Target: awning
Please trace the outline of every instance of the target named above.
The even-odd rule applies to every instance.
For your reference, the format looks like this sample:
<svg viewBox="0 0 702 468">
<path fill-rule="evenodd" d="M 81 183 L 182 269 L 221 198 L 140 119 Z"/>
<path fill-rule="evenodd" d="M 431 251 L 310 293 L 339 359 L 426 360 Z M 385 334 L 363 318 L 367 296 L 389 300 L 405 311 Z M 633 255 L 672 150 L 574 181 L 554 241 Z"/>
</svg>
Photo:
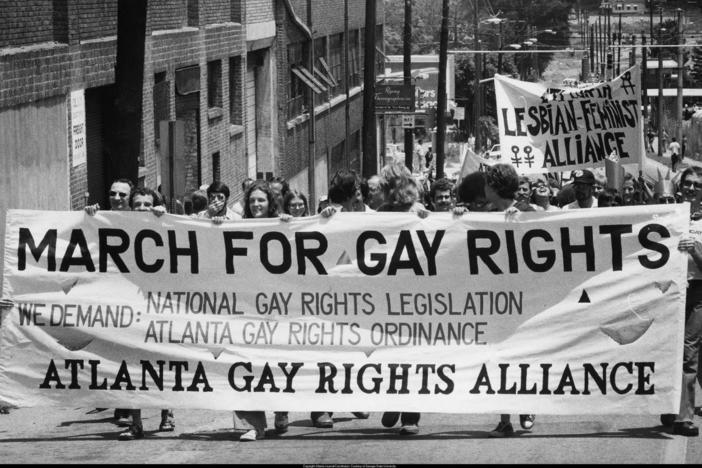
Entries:
<svg viewBox="0 0 702 468">
<path fill-rule="evenodd" d="M 292 71 L 300 80 L 317 94 L 320 94 L 328 89 L 314 77 L 307 69 L 303 67 L 298 65 L 291 66 Z"/>
</svg>

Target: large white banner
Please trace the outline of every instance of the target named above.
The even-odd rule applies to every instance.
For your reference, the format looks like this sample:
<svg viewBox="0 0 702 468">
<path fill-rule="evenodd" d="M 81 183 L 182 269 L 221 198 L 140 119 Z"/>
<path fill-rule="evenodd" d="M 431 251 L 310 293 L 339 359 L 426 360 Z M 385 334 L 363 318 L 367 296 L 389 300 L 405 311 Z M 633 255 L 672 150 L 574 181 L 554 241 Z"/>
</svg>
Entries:
<svg viewBox="0 0 702 468">
<path fill-rule="evenodd" d="M 507 220 L 503 213 L 471 213 L 460 218 L 437 212 L 422 220 L 412 213 L 339 213 L 329 218 L 247 220 L 214 225 L 209 221 L 169 215 L 159 218 L 149 213 L 101 212 L 92 218 L 81 212 L 10 210 L 7 215 L 3 296 L 15 299 L 17 306 L 3 312 L 0 334 L 0 405 L 322 411 L 413 411 L 487 413 L 676 413 L 680 398 L 686 257 L 676 249 L 681 235 L 689 230 L 689 204 L 519 214 Z"/>
<path fill-rule="evenodd" d="M 512 164 L 519 173 L 535 173 L 567 171 L 604 165 L 604 159 L 613 153 L 618 155 L 622 164 L 640 164 L 644 154 L 642 129 L 640 73 L 637 67 L 633 67 L 611 81 L 595 84 L 582 88 L 568 88 L 561 90 L 548 89 L 541 84 L 521 81 L 495 74 L 495 90 L 502 162 Z"/>
</svg>

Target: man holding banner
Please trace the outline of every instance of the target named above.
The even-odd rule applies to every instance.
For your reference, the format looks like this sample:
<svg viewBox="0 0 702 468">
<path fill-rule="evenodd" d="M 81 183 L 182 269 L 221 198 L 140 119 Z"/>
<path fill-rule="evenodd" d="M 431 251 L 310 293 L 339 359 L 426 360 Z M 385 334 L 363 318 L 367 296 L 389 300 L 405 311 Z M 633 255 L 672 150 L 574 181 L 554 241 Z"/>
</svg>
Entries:
<svg viewBox="0 0 702 468">
<path fill-rule="evenodd" d="M 700 430 L 693 422 L 695 407 L 695 384 L 699 363 L 699 355 L 702 336 L 702 220 L 699 212 L 695 208 L 699 209 L 699 199 L 702 194 L 702 168 L 693 166 L 685 170 L 680 178 L 683 201 L 690 203 L 692 221 L 689 234 L 680 240 L 679 249 L 689 255 L 687 279 L 688 283 L 685 306 L 685 330 L 683 360 L 683 378 L 680 408 L 678 415 L 666 414 L 661 416 L 661 422 L 667 426 L 672 425 L 674 434 L 689 436 L 698 436 Z"/>
</svg>

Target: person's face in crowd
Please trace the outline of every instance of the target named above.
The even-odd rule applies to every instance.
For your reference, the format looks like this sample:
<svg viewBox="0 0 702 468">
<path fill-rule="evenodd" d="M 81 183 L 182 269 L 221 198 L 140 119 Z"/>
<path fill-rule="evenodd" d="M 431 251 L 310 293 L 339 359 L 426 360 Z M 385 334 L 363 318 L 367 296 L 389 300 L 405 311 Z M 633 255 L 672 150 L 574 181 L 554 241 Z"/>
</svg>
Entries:
<svg viewBox="0 0 702 468">
<path fill-rule="evenodd" d="M 529 182 L 524 182 L 519 184 L 518 189 L 516 195 L 516 200 L 519 201 L 529 201 L 529 198 L 531 194 L 531 188 Z"/>
<path fill-rule="evenodd" d="M 291 216 L 296 217 L 300 217 L 304 215 L 306 208 L 304 200 L 298 197 L 293 197 L 290 201 L 288 205 L 289 212 Z"/>
<path fill-rule="evenodd" d="M 133 206 L 133 211 L 150 211 L 154 205 L 154 201 L 152 195 L 135 195 L 135 196 L 132 202 Z"/>
<path fill-rule="evenodd" d="M 633 180 L 628 180 L 623 183 L 622 189 L 622 199 L 624 203 L 629 203 L 632 201 L 634 193 L 634 184 Z"/>
<path fill-rule="evenodd" d="M 676 200 L 674 196 L 670 194 L 660 194 L 658 198 L 658 203 L 661 204 L 675 204 Z"/>
<path fill-rule="evenodd" d="M 211 216 L 219 215 L 225 209 L 227 199 L 224 193 L 218 192 L 213 192 L 208 195 L 208 210 Z"/>
<path fill-rule="evenodd" d="M 435 211 L 439 212 L 443 212 L 450 211 L 452 207 L 452 199 L 450 190 L 437 190 L 434 194 L 433 202 Z"/>
<path fill-rule="evenodd" d="M 369 191 L 369 205 L 371 209 L 376 209 L 383 204 L 383 194 L 382 190 L 380 186 L 380 178 L 376 176 L 372 176 L 368 181 Z"/>
<path fill-rule="evenodd" d="M 584 183 L 574 183 L 574 194 L 577 201 L 580 202 L 586 201 L 588 198 L 592 197 L 593 188 L 592 185 Z"/>
<path fill-rule="evenodd" d="M 543 181 L 539 179 L 536 183 L 534 190 L 536 201 L 542 204 L 548 204 L 550 199 L 551 193 L 550 187 Z"/>
<path fill-rule="evenodd" d="M 116 211 L 130 211 L 129 200 L 131 193 L 130 186 L 126 183 L 120 182 L 116 182 L 111 185 L 109 192 L 109 201 L 111 210 Z"/>
<path fill-rule="evenodd" d="M 249 197 L 249 208 L 253 217 L 256 218 L 267 218 L 269 210 L 269 204 L 268 199 L 266 193 L 261 190 L 256 189 L 252 191 Z"/>
<path fill-rule="evenodd" d="M 601 182 L 596 180 L 592 187 L 592 191 L 594 198 L 598 198 L 600 194 L 604 191 L 604 187 L 602 183 Z"/>
<path fill-rule="evenodd" d="M 690 173 L 681 183 L 681 190 L 683 197 L 683 201 L 691 202 L 694 201 L 697 195 L 702 189 L 702 177 L 701 177 L 694 173 Z"/>
<path fill-rule="evenodd" d="M 353 199 L 352 203 L 353 211 L 360 212 L 364 212 L 365 210 L 365 205 L 363 199 L 362 193 L 359 186 L 357 186 L 356 189 Z"/>
</svg>

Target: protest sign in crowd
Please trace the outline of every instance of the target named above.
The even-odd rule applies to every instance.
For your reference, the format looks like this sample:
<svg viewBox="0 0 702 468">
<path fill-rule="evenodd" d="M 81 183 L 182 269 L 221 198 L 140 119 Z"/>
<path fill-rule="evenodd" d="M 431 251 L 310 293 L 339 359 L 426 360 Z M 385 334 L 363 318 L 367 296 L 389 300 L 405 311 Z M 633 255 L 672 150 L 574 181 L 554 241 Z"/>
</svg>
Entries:
<svg viewBox="0 0 702 468">
<path fill-rule="evenodd" d="M 623 171 L 621 164 L 641 161 L 643 146 L 637 73 L 626 72 L 617 79 L 585 90 L 549 94 L 510 79 L 497 80 L 503 161 L 455 180 L 434 179 L 427 191 L 403 165 L 389 164 L 367 181 L 348 169 L 336 172 L 317 213 L 310 213 L 307 197 L 279 177 L 272 180 L 215 181 L 194 194 L 187 213 L 169 215 L 158 192 L 119 178 L 108 187 L 110 208 L 92 204 L 80 212 L 10 210 L 7 216 L 0 352 L 0 405 L 5 407 L 82 405 L 114 408 L 115 423 L 125 426 L 121 441 L 145 437 L 140 408 L 161 408 L 160 431 L 174 431 L 178 408 L 232 410 L 241 441 L 265 438 L 266 411 L 274 412 L 274 431 L 288 431 L 288 410 L 307 411 L 316 427 L 331 428 L 333 411 L 348 411 L 365 420 L 371 411 L 382 411 L 381 424 L 405 435 L 418 434 L 421 412 L 490 413 L 501 416 L 490 437 L 514 435 L 510 414 L 518 414 L 522 429 L 532 430 L 538 414 L 656 414 L 676 434 L 697 436 L 693 418 L 702 318 L 701 168 L 688 167 L 676 181 L 661 177 L 655 185 Z M 229 185 L 242 183 L 243 202 L 231 203 Z M 569 183 L 556 172 L 572 171 Z"/>
</svg>

